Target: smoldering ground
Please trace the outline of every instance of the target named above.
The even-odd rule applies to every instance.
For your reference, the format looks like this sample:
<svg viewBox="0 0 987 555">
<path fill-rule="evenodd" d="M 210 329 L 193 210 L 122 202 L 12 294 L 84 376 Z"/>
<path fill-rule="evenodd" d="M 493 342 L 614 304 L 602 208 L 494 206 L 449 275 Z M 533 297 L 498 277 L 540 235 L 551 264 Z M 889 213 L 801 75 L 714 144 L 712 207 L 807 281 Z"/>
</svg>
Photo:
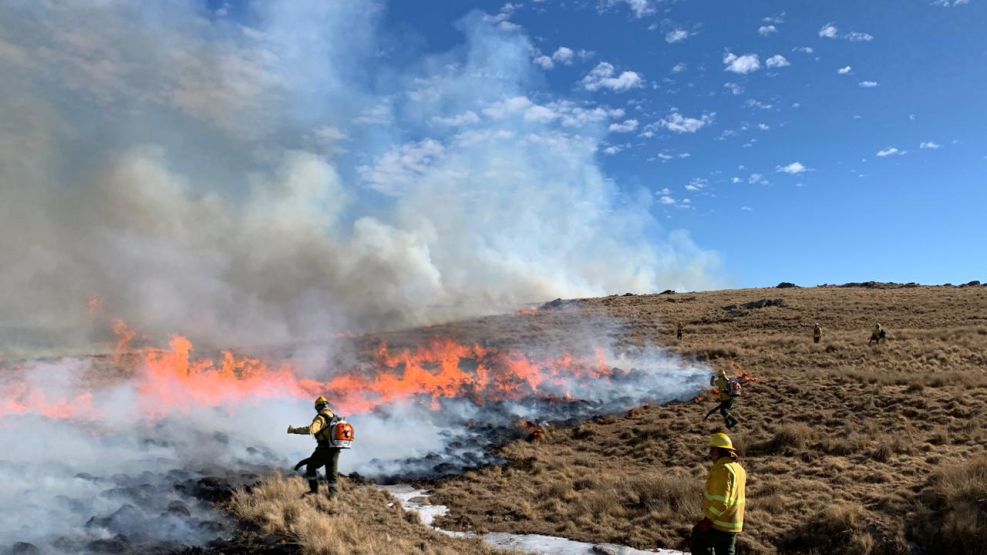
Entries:
<svg viewBox="0 0 987 555">
<path fill-rule="evenodd" d="M 226 395 L 211 405 L 168 404 L 173 392 L 162 394 L 148 389 L 161 383 L 140 376 L 94 389 L 85 380 L 89 359 L 63 359 L 6 368 L 0 381 L 3 404 L 0 440 L 12 447 L 0 462 L 0 537 L 7 546 L 24 541 L 46 552 L 85 552 L 107 550 L 164 550 L 204 544 L 232 535 L 235 526 L 212 504 L 225 499 L 230 487 L 251 482 L 272 469 L 287 470 L 314 447 L 310 439 L 284 434 L 287 423 L 305 424 L 312 415 L 311 400 L 290 392 L 270 391 L 284 384 L 272 375 L 270 388 Z M 518 435 L 517 422 L 521 418 L 544 425 L 621 411 L 646 402 L 662 402 L 694 396 L 701 388 L 709 371 L 668 357 L 656 351 L 617 361 L 627 369 L 614 369 L 604 377 L 558 376 L 527 395 L 504 400 L 494 389 L 436 399 L 417 395 L 349 417 L 358 431 L 356 447 L 342 454 L 339 469 L 384 482 L 410 478 L 435 478 L 499 462 L 490 448 Z M 201 393 L 189 390 L 184 397 L 198 399 Z M 494 376 L 493 381 L 506 384 L 509 376 Z M 544 368 L 545 375 L 558 374 L 557 369 Z M 463 368 L 477 368 L 464 359 Z"/>
</svg>

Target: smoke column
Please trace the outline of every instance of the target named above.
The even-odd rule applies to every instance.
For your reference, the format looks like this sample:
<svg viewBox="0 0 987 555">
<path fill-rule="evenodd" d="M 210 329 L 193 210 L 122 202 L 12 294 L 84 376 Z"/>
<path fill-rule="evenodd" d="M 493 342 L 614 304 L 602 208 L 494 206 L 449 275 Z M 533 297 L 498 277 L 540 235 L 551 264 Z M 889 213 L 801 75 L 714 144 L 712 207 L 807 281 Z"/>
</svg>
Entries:
<svg viewBox="0 0 987 555">
<path fill-rule="evenodd" d="M 552 96 L 529 57 L 533 47 L 523 30 L 474 11 L 456 24 L 464 42 L 446 53 L 424 54 L 379 25 L 386 6 L 373 2 L 260 2 L 212 12 L 193 0 L 160 6 L 121 1 L 92 3 L 13 2 L 0 9 L 0 196 L 0 352 L 53 352 L 90 344 L 95 338 L 83 308 L 91 296 L 103 298 L 108 309 L 159 340 L 178 332 L 219 347 L 276 343 L 335 332 L 398 327 L 493 312 L 544 299 L 717 286 L 716 254 L 697 248 L 684 233 L 663 231 L 650 213 L 649 195 L 618 187 L 600 169 L 597 150 L 610 120 L 623 116 L 624 107 Z"/>
</svg>

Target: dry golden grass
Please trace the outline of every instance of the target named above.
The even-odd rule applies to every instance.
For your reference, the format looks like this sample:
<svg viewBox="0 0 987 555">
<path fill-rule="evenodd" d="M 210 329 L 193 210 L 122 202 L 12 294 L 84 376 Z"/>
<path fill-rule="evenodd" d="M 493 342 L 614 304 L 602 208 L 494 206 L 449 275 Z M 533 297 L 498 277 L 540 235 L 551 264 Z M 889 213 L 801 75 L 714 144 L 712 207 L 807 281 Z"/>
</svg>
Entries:
<svg viewBox="0 0 987 555">
<path fill-rule="evenodd" d="M 533 315 L 489 318 L 392 335 L 392 343 L 412 343 L 424 337 L 452 335 L 463 341 L 506 347 L 537 343 L 578 348 L 580 339 L 567 332 L 583 321 L 616 318 L 624 322 L 614 336 L 619 349 L 661 342 L 682 356 L 703 360 L 714 367 L 731 364 L 760 378 L 734 407 L 741 424 L 732 434 L 749 474 L 747 518 L 739 543 L 744 553 L 845 553 L 883 555 L 908 553 L 907 542 L 913 541 L 930 553 L 984 553 L 987 508 L 982 463 L 987 444 L 987 288 L 920 288 L 888 289 L 841 288 L 746 290 L 690 294 L 612 297 L 580 301 L 577 311 L 538 311 Z M 625 543 L 637 547 L 681 547 L 691 525 L 700 517 L 701 488 L 710 464 L 704 460 L 707 435 L 722 429 L 718 416 L 701 421 L 712 402 L 702 401 L 649 408 L 553 431 L 536 443 L 516 442 L 500 450 L 508 465 L 483 469 L 437 484 L 435 502 L 449 505 L 451 514 L 439 523 L 446 528 L 553 534 L 586 541 Z M 786 305 L 739 311 L 722 308 L 763 299 L 780 299 Z M 889 341 L 879 346 L 866 345 L 875 321 L 888 329 Z M 825 330 L 821 344 L 811 342 L 812 325 L 818 320 Z M 686 334 L 681 342 L 674 339 L 675 321 L 683 321 Z"/>
<path fill-rule="evenodd" d="M 236 491 L 230 503 L 230 511 L 239 518 L 259 526 L 267 533 L 283 538 L 286 543 L 296 544 L 307 554 L 404 554 L 417 553 L 435 555 L 481 554 L 502 553 L 486 548 L 481 541 L 452 538 L 419 524 L 417 513 L 403 511 L 395 499 L 371 486 L 356 486 L 343 479 L 339 498 L 331 501 L 323 495 L 301 497 L 308 487 L 301 478 L 288 478 L 275 474 L 249 490 Z"/>
</svg>

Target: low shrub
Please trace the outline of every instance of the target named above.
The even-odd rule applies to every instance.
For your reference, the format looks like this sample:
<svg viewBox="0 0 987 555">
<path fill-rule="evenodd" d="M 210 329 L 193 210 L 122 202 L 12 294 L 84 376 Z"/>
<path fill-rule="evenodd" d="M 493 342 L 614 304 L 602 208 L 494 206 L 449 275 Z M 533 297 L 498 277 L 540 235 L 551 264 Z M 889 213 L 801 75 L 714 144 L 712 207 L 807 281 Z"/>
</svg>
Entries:
<svg viewBox="0 0 987 555">
<path fill-rule="evenodd" d="M 987 456 L 982 455 L 964 463 L 944 468 L 933 474 L 918 495 L 911 525 L 912 536 L 915 542 L 931 553 L 942 553 L 987 555 Z"/>
</svg>

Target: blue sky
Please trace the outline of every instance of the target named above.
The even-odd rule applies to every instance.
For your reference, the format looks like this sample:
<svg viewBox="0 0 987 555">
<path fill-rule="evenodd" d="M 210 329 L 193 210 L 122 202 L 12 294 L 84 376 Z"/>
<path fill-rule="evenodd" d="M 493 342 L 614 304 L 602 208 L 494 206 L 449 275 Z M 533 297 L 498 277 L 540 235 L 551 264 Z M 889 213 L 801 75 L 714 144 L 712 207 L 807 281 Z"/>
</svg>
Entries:
<svg viewBox="0 0 987 555">
<path fill-rule="evenodd" d="M 725 272 L 740 286 L 763 286 L 787 279 L 805 284 L 872 279 L 938 283 L 987 277 L 987 257 L 982 256 L 987 230 L 979 214 L 987 198 L 987 36 L 982 29 L 987 16 L 983 1 L 964 3 L 903 2 L 747 3 L 662 2 L 551 2 L 477 3 L 472 6 L 506 18 L 531 38 L 540 55 L 551 56 L 562 46 L 583 55 L 545 65 L 543 86 L 553 94 L 623 108 L 636 129 L 610 133 L 601 147 L 602 166 L 623 187 L 645 187 L 664 203 L 654 207 L 665 226 L 687 228 L 699 245 L 719 251 Z M 469 10 L 464 3 L 390 3 L 385 24 L 418 36 L 413 46 L 427 53 L 452 49 L 463 40 L 454 23 Z M 640 85 L 621 92 L 603 88 L 589 92 L 582 80 L 602 61 L 640 76 Z M 706 124 L 694 132 L 676 132 L 652 126 L 675 113 Z M 757 55 L 759 68 L 728 68 L 724 57 Z"/>
<path fill-rule="evenodd" d="M 392 328 L 504 311 L 544 300 L 625 293 L 881 280 L 954 283 L 987 278 L 985 206 L 987 49 L 984 0 L 712 4 L 696 1 L 613 0 L 500 2 L 266 1 L 181 0 L 164 4 L 122 0 L 108 3 L 0 3 L 0 199 L 0 259 L 18 261 L 0 270 L 0 327 L 88 330 L 87 298 L 102 297 L 106 309 L 152 334 L 186 333 L 222 344 L 280 341 L 336 330 Z"/>
</svg>

